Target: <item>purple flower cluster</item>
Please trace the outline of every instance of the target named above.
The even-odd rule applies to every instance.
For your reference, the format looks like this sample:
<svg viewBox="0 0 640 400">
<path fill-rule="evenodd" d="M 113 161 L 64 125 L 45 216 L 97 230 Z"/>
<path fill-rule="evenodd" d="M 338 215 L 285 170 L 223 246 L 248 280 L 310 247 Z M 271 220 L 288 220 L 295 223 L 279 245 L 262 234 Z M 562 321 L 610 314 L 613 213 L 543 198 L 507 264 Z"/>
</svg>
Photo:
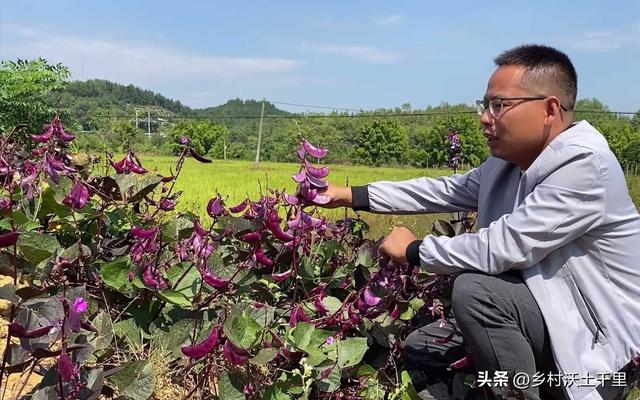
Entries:
<svg viewBox="0 0 640 400">
<path fill-rule="evenodd" d="M 297 152 L 298 156 L 301 161 L 301 167 L 298 173 L 292 176 L 293 180 L 298 183 L 297 197 L 310 204 L 325 204 L 330 201 L 330 197 L 320 194 L 329 185 L 325 179 L 329 173 L 329 167 L 316 167 L 306 159 L 307 155 L 319 160 L 327 156 L 328 150 L 324 148 L 315 147 L 304 138 Z"/>
<path fill-rule="evenodd" d="M 109 161 L 111 165 L 116 171 L 117 174 L 128 174 L 132 172 L 136 174 L 144 174 L 148 172 L 145 168 L 143 168 L 140 161 L 133 151 L 129 150 L 126 156 L 121 160 L 117 162 Z"/>
<path fill-rule="evenodd" d="M 45 143 L 57 138 L 61 141 L 65 143 L 69 142 L 75 139 L 74 135 L 66 131 L 65 130 L 57 114 L 52 121 L 48 124 L 44 126 L 43 133 L 39 135 L 31 135 L 32 140 L 38 143 Z"/>
<path fill-rule="evenodd" d="M 455 129 L 451 129 L 448 134 L 448 138 L 450 145 L 448 150 L 449 156 L 449 167 L 455 170 L 460 167 L 462 159 L 461 149 L 461 145 L 457 131 Z"/>
<path fill-rule="evenodd" d="M 159 250 L 158 241 L 159 227 L 146 228 L 135 226 L 131 230 L 131 235 L 135 238 L 135 242 L 131 249 L 131 257 L 133 262 L 142 273 L 142 281 L 149 289 L 156 290 L 160 290 L 168 288 L 168 283 L 156 266 L 156 260 Z"/>
</svg>

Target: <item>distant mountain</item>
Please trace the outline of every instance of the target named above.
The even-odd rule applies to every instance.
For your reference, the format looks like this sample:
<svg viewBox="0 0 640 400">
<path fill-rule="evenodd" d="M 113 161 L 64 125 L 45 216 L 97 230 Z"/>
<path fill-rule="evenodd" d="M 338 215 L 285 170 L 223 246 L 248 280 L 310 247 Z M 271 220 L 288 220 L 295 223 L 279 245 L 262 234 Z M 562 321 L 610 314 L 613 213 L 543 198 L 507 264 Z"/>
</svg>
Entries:
<svg viewBox="0 0 640 400">
<path fill-rule="evenodd" d="M 106 80 L 95 79 L 84 81 L 71 81 L 64 90 L 58 92 L 53 95 L 52 103 L 60 105 L 59 109 L 65 116 L 68 121 L 78 125 L 78 129 L 93 130 L 100 127 L 106 127 L 112 119 L 134 119 L 137 109 L 141 119 L 146 117 L 146 113 L 150 112 L 152 120 L 157 118 L 170 119 L 182 117 L 254 117 L 260 115 L 262 101 L 233 99 L 222 105 L 200 109 L 194 109 L 182 104 L 179 100 L 174 100 L 166 97 L 161 94 L 132 85 L 124 85 Z M 293 114 L 279 109 L 272 104 L 267 102 L 265 106 L 265 115 L 274 116 L 289 116 Z"/>
<path fill-rule="evenodd" d="M 262 102 L 255 100 L 242 100 L 237 98 L 229 101 L 225 104 L 218 106 L 195 110 L 196 115 L 204 117 L 227 117 L 231 116 L 236 117 L 252 117 L 259 116 L 261 113 Z M 265 104 L 265 109 L 264 114 L 271 116 L 293 116 L 294 114 L 279 109 L 274 105 L 267 101 Z"/>
</svg>

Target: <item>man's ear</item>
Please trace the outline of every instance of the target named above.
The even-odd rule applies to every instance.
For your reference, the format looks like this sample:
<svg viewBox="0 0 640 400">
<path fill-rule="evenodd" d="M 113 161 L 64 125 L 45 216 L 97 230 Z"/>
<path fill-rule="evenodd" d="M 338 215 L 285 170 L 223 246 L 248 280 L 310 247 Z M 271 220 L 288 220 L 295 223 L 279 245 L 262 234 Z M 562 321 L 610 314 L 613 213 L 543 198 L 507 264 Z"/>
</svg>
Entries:
<svg viewBox="0 0 640 400">
<path fill-rule="evenodd" d="M 561 102 L 559 98 L 555 96 L 550 96 L 544 100 L 545 112 L 545 125 L 552 126 L 556 119 L 562 118 Z"/>
</svg>

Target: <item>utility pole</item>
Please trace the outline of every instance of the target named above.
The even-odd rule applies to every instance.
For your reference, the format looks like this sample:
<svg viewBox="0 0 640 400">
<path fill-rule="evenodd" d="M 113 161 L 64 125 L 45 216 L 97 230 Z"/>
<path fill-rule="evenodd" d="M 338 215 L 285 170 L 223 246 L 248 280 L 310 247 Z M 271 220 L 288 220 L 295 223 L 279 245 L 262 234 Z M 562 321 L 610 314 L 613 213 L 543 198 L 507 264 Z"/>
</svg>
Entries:
<svg viewBox="0 0 640 400">
<path fill-rule="evenodd" d="M 139 129 L 139 124 L 138 111 L 139 111 L 137 107 L 135 109 L 135 116 L 136 126 L 136 130 Z"/>
<path fill-rule="evenodd" d="M 265 104 L 265 100 L 263 97 L 262 101 L 261 112 L 258 135 L 257 148 L 255 162 L 254 166 L 256 169 L 259 167 L 260 153 L 261 140 L 263 121 Z"/>
<path fill-rule="evenodd" d="M 150 120 L 150 111 L 148 111 L 147 114 L 147 136 L 149 140 L 151 135 Z"/>
</svg>

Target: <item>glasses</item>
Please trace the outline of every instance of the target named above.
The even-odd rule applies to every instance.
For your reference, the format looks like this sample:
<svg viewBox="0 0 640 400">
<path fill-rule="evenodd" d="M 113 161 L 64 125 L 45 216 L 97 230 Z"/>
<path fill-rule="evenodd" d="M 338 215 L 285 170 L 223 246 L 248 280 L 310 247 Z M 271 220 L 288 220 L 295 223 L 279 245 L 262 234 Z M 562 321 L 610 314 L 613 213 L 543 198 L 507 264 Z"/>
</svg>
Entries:
<svg viewBox="0 0 640 400">
<path fill-rule="evenodd" d="M 476 101 L 476 110 L 481 117 L 484 113 L 484 112 L 488 110 L 491 116 L 495 118 L 500 115 L 503 110 L 507 107 L 511 106 L 513 104 L 504 104 L 505 101 L 513 101 L 518 100 L 525 101 L 542 100 L 547 98 L 550 96 L 530 96 L 528 97 L 510 97 L 494 98 L 489 100 L 485 99 L 479 100 Z M 561 103 L 560 105 L 561 109 L 566 112 L 567 110 Z"/>
</svg>

